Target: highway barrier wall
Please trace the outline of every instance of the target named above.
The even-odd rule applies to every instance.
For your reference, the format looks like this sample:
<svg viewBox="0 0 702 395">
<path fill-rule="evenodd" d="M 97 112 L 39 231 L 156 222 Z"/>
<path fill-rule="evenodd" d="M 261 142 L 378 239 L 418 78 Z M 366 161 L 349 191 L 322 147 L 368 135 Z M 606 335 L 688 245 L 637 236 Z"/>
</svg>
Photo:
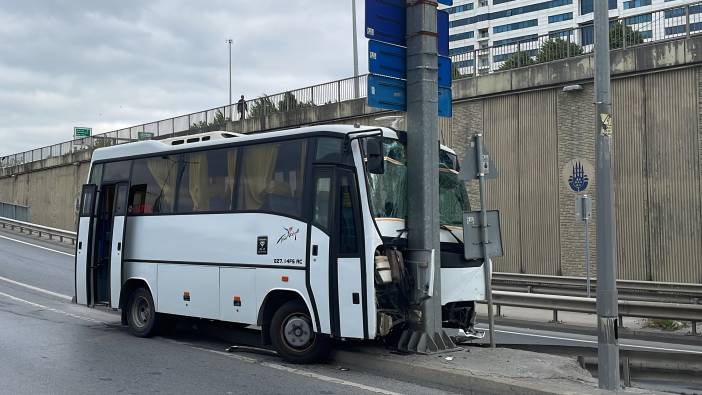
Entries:
<svg viewBox="0 0 702 395">
<path fill-rule="evenodd" d="M 584 226 L 575 215 L 575 194 L 569 190 L 563 170 L 572 159 L 584 159 L 595 165 L 595 143 L 592 75 L 594 60 L 588 55 L 454 81 L 454 118 L 440 122 L 441 141 L 462 155 L 470 137 L 482 131 L 500 174 L 498 179 L 488 181 L 488 208 L 501 210 L 505 257 L 495 258 L 495 270 L 504 272 L 577 276 L 585 275 Z M 686 38 L 612 51 L 612 90 L 615 150 L 615 174 L 619 277 L 623 279 L 702 283 L 702 36 Z M 81 184 L 86 180 L 90 152 L 84 151 L 0 170 L 0 201 L 31 206 L 33 221 L 48 226 L 74 230 L 76 203 Z M 310 107 L 235 122 L 228 127 L 231 131 L 249 133 L 266 129 L 325 123 L 355 123 L 390 126 L 396 113 L 379 111 L 365 106 L 365 98 Z M 593 272 L 596 260 L 596 208 L 589 226 Z M 478 209 L 477 183 L 469 183 L 472 207 Z M 589 173 L 589 196 L 596 197 L 597 179 Z"/>
</svg>

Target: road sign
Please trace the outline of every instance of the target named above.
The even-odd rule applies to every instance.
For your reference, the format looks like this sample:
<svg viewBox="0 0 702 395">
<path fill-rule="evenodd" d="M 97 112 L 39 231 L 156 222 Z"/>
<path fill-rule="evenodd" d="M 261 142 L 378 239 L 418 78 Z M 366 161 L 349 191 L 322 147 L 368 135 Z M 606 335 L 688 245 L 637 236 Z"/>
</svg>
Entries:
<svg viewBox="0 0 702 395">
<path fill-rule="evenodd" d="M 449 15 L 447 11 L 438 10 L 437 13 L 437 51 L 440 56 L 449 56 Z"/>
<path fill-rule="evenodd" d="M 464 257 L 468 260 L 483 259 L 482 242 L 481 231 L 482 233 L 481 211 L 463 212 L 463 222 L 464 248 Z M 501 237 L 500 219 L 498 210 L 486 210 L 488 234 L 487 257 L 495 257 L 504 255 Z"/>
<path fill-rule="evenodd" d="M 92 128 L 86 127 L 74 127 L 74 138 L 79 138 L 90 137 L 92 133 Z"/>
<path fill-rule="evenodd" d="M 440 87 L 438 94 L 438 113 L 440 117 L 452 117 L 452 92 L 450 88 L 446 88 Z"/>
<path fill-rule="evenodd" d="M 405 0 L 366 0 L 366 23 L 365 36 L 370 39 L 378 40 L 402 46 L 406 46 L 406 4 Z"/>
<path fill-rule="evenodd" d="M 140 141 L 153 139 L 154 133 L 150 132 L 138 132 L 138 140 Z"/>
<path fill-rule="evenodd" d="M 461 165 L 461 170 L 459 174 L 459 179 L 463 181 L 468 181 L 478 179 L 478 161 L 477 159 L 478 151 L 475 140 L 472 138 L 466 149 Z M 485 176 L 485 178 L 492 179 L 497 178 L 498 174 L 498 171 L 485 145 L 481 148 L 482 156 L 480 159 L 480 170 Z"/>
<path fill-rule="evenodd" d="M 451 88 L 452 84 L 452 62 L 449 57 L 439 56 L 438 59 L 438 83 L 439 87 Z"/>
<path fill-rule="evenodd" d="M 369 72 L 373 74 L 392 77 L 402 79 L 406 79 L 407 75 L 406 64 L 406 48 L 404 47 L 388 44 L 374 40 L 369 40 Z"/>
<path fill-rule="evenodd" d="M 368 106 L 398 111 L 406 111 L 406 82 L 403 80 L 395 79 L 371 74 L 368 78 Z"/>
</svg>

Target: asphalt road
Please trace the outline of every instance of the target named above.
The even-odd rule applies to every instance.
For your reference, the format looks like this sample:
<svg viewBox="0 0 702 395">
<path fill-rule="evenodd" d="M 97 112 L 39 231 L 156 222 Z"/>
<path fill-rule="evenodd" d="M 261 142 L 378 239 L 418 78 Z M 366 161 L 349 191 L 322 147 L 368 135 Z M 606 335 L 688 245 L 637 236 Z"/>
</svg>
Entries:
<svg viewBox="0 0 702 395">
<path fill-rule="evenodd" d="M 0 231 L 0 367 L 0 394 L 49 393 L 56 394 L 135 393 L 157 393 L 180 394 L 199 393 L 242 394 L 276 393 L 285 394 L 405 394 L 450 393 L 443 390 L 328 365 L 290 365 L 273 355 L 225 352 L 228 344 L 201 336 L 188 330 L 175 331 L 164 337 L 142 339 L 131 336 L 119 322 L 119 315 L 109 310 L 92 309 L 72 304 L 60 295 L 53 295 L 45 291 L 73 296 L 73 261 L 68 248 Z M 54 251 L 20 243 L 25 241 Z"/>
</svg>

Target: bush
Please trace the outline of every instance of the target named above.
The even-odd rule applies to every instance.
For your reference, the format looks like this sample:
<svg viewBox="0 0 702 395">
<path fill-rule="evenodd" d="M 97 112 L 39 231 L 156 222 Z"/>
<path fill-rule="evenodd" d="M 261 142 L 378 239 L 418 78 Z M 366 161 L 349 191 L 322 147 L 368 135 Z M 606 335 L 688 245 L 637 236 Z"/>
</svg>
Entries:
<svg viewBox="0 0 702 395">
<path fill-rule="evenodd" d="M 543 43 L 537 55 L 536 60 L 539 63 L 562 59 L 583 54 L 583 50 L 581 46 L 575 43 L 559 38 L 553 38 Z"/>
<path fill-rule="evenodd" d="M 519 67 L 531 65 L 535 63 L 533 59 L 529 55 L 527 52 L 522 51 L 518 51 L 510 57 L 500 66 L 499 70 L 507 70 Z"/>
<path fill-rule="evenodd" d="M 644 42 L 643 35 L 638 31 L 617 21 L 610 24 L 609 37 L 610 49 L 616 49 L 624 47 L 624 39 L 626 39 L 626 46 L 641 44 Z"/>
</svg>

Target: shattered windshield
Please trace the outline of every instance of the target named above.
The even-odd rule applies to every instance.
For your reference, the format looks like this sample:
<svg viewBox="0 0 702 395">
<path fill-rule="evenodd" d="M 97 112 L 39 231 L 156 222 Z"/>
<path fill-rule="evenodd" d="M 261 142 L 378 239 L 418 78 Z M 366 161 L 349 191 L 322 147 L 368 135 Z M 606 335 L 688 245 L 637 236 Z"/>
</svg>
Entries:
<svg viewBox="0 0 702 395">
<path fill-rule="evenodd" d="M 407 171 L 406 146 L 397 140 L 384 138 L 385 170 L 384 174 L 369 174 L 370 191 L 373 213 L 376 218 L 398 218 L 405 219 L 407 215 Z M 455 155 L 443 150 L 440 153 L 439 171 L 440 207 L 440 221 L 442 225 L 448 225 L 461 226 L 463 211 L 469 211 L 470 207 L 467 193 L 463 182 L 458 179 L 458 163 Z"/>
</svg>

